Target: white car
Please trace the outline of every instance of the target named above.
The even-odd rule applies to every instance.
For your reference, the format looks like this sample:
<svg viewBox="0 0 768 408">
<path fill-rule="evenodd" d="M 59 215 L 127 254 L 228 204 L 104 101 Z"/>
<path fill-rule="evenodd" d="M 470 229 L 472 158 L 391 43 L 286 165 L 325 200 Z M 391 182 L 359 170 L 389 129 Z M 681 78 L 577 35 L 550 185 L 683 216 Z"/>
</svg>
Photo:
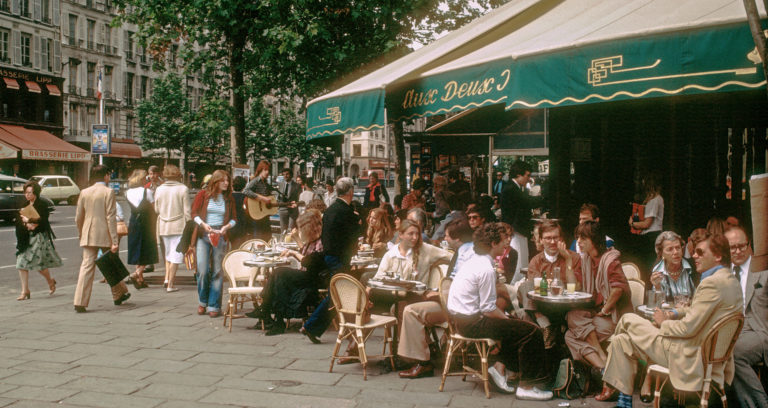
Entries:
<svg viewBox="0 0 768 408">
<path fill-rule="evenodd" d="M 32 177 L 29 179 L 39 183 L 42 189 L 41 192 L 41 196 L 48 198 L 55 203 L 65 201 L 71 205 L 76 205 L 80 192 L 79 187 L 74 183 L 70 177 L 57 175 L 41 175 Z"/>
</svg>

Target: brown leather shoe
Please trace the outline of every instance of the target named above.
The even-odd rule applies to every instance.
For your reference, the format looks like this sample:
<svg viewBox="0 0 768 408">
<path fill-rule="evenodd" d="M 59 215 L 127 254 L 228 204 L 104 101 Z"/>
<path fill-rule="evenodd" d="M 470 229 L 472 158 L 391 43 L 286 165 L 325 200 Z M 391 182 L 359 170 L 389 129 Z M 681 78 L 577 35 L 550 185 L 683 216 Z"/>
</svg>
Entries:
<svg viewBox="0 0 768 408">
<path fill-rule="evenodd" d="M 201 315 L 205 314 L 206 308 L 202 306 L 198 306 L 197 310 L 197 314 L 200 315 Z"/>
<path fill-rule="evenodd" d="M 434 374 L 434 369 L 431 363 L 419 363 L 407 370 L 401 371 L 399 373 L 400 378 L 413 378 L 432 377 Z"/>
<path fill-rule="evenodd" d="M 213 312 L 209 312 L 209 317 L 214 318 L 215 318 L 219 317 L 220 313 L 221 312 L 215 311 L 211 311 Z"/>
<path fill-rule="evenodd" d="M 619 392 L 617 390 L 612 388 L 607 385 L 603 385 L 602 392 L 594 397 L 598 401 L 617 401 Z"/>
</svg>

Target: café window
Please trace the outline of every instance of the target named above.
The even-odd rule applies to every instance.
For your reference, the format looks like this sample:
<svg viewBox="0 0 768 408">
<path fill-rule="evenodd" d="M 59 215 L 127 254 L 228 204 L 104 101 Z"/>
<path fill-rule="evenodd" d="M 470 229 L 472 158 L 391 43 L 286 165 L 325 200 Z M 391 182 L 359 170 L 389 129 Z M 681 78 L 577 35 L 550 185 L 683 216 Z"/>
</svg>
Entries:
<svg viewBox="0 0 768 408">
<path fill-rule="evenodd" d="M 10 30 L 0 30 L 0 62 L 10 62 L 9 54 L 10 40 Z"/>
<path fill-rule="evenodd" d="M 24 66 L 31 66 L 31 35 L 22 33 L 20 39 L 21 45 L 20 43 L 21 53 L 21 64 Z"/>
</svg>

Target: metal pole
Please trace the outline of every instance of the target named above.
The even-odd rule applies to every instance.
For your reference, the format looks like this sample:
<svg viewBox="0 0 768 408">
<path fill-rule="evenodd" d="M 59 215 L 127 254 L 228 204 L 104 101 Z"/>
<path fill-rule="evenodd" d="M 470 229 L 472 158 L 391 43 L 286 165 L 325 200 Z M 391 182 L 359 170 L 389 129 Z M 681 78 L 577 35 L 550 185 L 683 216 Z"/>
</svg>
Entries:
<svg viewBox="0 0 768 408">
<path fill-rule="evenodd" d="M 387 120 L 387 110 L 385 106 L 384 111 L 384 135 L 386 143 L 387 166 L 385 174 L 386 179 L 385 181 L 384 188 L 389 187 L 391 162 L 391 157 L 390 153 L 391 153 L 389 133 L 389 128 Z"/>
<path fill-rule="evenodd" d="M 489 158 L 487 179 L 488 181 L 488 194 L 492 196 L 493 170 L 493 159 L 494 145 L 493 134 L 489 138 L 489 151 L 488 158 Z"/>
<path fill-rule="evenodd" d="M 98 123 L 100 124 L 104 124 L 104 119 L 103 121 L 104 113 L 104 104 L 103 95 L 99 94 L 99 119 Z M 103 166 L 103 156 L 101 153 L 99 156 L 99 164 Z M 99 62 L 99 76 L 101 76 L 101 73 L 103 69 L 103 65 Z M 109 133 L 107 137 L 110 137 Z M 111 141 L 107 141 L 108 144 Z M 98 77 L 97 80 L 98 82 Z M 99 85 L 101 84 L 96 84 Z"/>
</svg>

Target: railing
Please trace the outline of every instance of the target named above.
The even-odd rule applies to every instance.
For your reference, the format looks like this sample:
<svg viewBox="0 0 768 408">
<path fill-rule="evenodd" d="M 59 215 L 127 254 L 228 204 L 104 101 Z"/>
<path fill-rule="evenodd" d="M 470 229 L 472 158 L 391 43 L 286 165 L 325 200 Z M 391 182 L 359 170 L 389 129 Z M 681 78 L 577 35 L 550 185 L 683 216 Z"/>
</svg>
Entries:
<svg viewBox="0 0 768 408">
<path fill-rule="evenodd" d="M 125 51 L 125 56 L 127 61 L 132 61 L 134 56 L 132 51 Z"/>
<path fill-rule="evenodd" d="M 77 87 L 73 85 L 71 85 L 67 88 L 69 89 L 69 94 L 72 95 L 79 95 L 79 92 Z"/>
<path fill-rule="evenodd" d="M 87 43 L 87 48 L 91 50 L 94 50 L 96 48 L 95 43 L 96 42 L 92 40 L 88 40 Z"/>
</svg>

